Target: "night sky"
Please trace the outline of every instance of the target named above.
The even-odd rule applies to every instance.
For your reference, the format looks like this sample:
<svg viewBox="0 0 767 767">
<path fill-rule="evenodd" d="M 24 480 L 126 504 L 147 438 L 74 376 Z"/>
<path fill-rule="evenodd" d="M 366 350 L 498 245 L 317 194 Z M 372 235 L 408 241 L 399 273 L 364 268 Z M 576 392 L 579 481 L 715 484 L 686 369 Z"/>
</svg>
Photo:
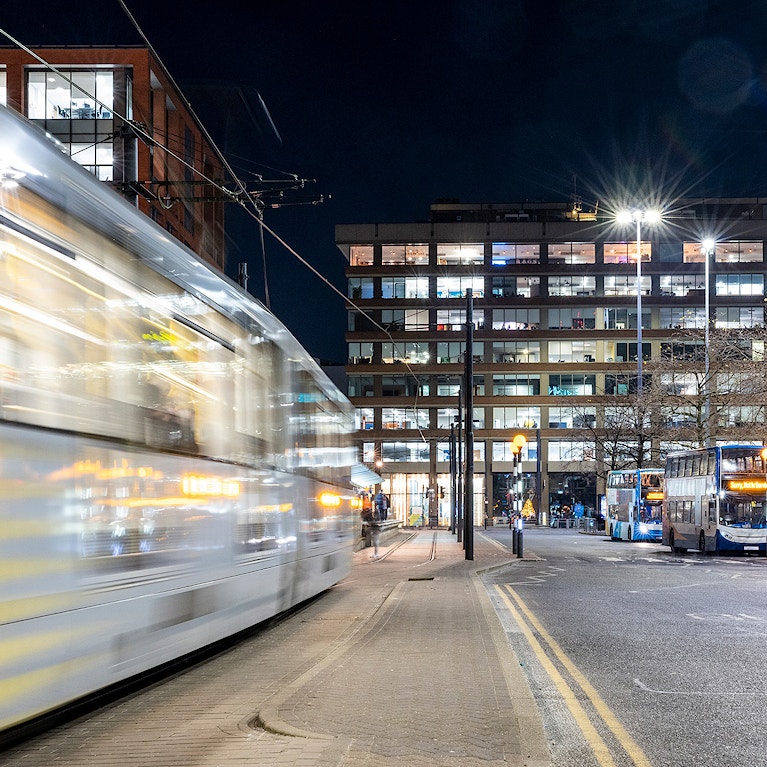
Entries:
<svg viewBox="0 0 767 767">
<path fill-rule="evenodd" d="M 691 0 L 567 0 L 411 0 L 407 2 L 221 2 L 203 4 L 171 1 L 125 0 L 130 11 L 220 147 L 243 178 L 281 178 L 286 172 L 317 181 L 283 199 L 293 204 L 324 196 L 322 205 L 294 204 L 266 212 L 266 223 L 343 291 L 343 258 L 334 244 L 334 223 L 421 221 L 437 198 L 456 198 L 463 202 L 567 201 L 576 192 L 586 204 L 673 199 L 682 196 L 767 196 L 767 2 Z M 326 360 L 344 361 L 345 303 L 267 234 L 266 255 L 270 306 L 312 354 Z M 137 43 L 118 0 L 66 4 L 37 1 L 0 10 L 0 27 L 30 47 L 48 44 Z M 258 226 L 232 211 L 228 256 L 233 277 L 239 261 L 249 262 L 251 293 L 264 299 Z M 282 140 L 278 141 L 257 105 L 259 93 Z"/>
</svg>

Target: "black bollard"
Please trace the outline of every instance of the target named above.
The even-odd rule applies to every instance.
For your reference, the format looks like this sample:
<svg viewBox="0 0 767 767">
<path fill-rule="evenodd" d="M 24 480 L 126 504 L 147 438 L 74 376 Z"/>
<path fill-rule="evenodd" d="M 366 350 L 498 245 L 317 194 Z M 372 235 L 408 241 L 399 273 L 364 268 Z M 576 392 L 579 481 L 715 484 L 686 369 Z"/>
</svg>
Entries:
<svg viewBox="0 0 767 767">
<path fill-rule="evenodd" d="M 512 530 L 512 553 L 515 554 L 517 553 L 518 541 L 518 531 L 515 525 Z"/>
<path fill-rule="evenodd" d="M 519 530 L 517 534 L 517 540 L 516 549 L 517 557 L 522 559 L 523 555 L 523 531 Z"/>
</svg>

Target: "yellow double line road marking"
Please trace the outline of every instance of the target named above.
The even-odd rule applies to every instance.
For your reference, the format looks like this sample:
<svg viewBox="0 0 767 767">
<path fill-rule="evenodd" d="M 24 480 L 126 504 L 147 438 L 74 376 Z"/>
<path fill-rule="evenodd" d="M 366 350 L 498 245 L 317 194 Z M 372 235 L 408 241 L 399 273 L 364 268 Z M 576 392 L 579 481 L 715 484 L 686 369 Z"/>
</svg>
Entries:
<svg viewBox="0 0 767 767">
<path fill-rule="evenodd" d="M 496 590 L 521 629 L 538 660 L 554 683 L 600 764 L 604 767 L 615 767 L 615 763 L 606 744 L 592 723 L 573 690 L 551 660 L 531 629 L 532 626 L 557 659 L 580 687 L 604 722 L 618 740 L 626 753 L 637 767 L 652 767 L 643 751 L 622 725 L 601 697 L 553 638 L 548 633 L 512 587 L 508 585 L 495 585 Z M 527 622 L 520 616 L 520 611 L 525 615 Z"/>
</svg>

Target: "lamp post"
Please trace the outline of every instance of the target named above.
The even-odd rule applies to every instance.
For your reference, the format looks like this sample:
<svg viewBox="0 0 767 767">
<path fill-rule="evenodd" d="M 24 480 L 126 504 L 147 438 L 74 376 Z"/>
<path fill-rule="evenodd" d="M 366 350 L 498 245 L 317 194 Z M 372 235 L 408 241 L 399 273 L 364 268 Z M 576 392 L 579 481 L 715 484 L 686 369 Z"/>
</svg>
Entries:
<svg viewBox="0 0 767 767">
<path fill-rule="evenodd" d="M 522 434 L 517 434 L 513 437 L 512 444 L 512 452 L 514 456 L 513 484 L 514 490 L 513 498 L 514 502 L 514 510 L 517 515 L 521 517 L 522 505 L 521 501 L 522 491 L 521 471 L 522 451 L 527 441 L 526 437 Z"/>
<path fill-rule="evenodd" d="M 636 223 L 637 261 L 637 397 L 641 396 L 643 388 L 643 366 L 642 343 L 642 292 L 641 285 L 642 273 L 641 226 L 643 222 L 651 224 L 659 222 L 662 216 L 657 210 L 634 209 L 632 210 L 619 212 L 616 219 L 619 223 Z"/>
<path fill-rule="evenodd" d="M 704 353 L 705 364 L 704 381 L 704 429 L 705 447 L 709 447 L 711 443 L 710 415 L 710 353 L 709 349 L 710 333 L 710 257 L 715 254 L 715 240 L 708 238 L 702 242 L 705 259 L 704 279 L 705 283 L 705 306 L 704 310 L 705 318 L 704 341 L 705 348 Z"/>
</svg>

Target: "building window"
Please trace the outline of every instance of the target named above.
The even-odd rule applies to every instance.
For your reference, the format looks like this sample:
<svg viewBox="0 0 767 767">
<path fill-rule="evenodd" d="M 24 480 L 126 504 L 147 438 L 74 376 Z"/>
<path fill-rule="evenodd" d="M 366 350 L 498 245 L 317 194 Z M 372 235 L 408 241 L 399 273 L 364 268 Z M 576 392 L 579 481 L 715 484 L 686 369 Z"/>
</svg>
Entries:
<svg viewBox="0 0 767 767">
<path fill-rule="evenodd" d="M 428 396 L 430 392 L 430 378 L 427 376 L 414 376 L 410 374 L 406 375 L 385 375 L 381 377 L 382 387 L 382 396 L 389 397 L 400 397 Z"/>
<path fill-rule="evenodd" d="M 371 363 L 373 358 L 373 343 L 367 342 L 350 342 L 348 345 L 348 360 L 349 364 Z"/>
<path fill-rule="evenodd" d="M 764 316 L 764 309 L 760 306 L 753 307 L 717 307 L 715 311 L 715 327 L 720 328 L 755 327 L 763 325 L 765 321 Z"/>
<path fill-rule="evenodd" d="M 0 69 L 0 104 L 7 105 L 7 75 L 5 69 Z"/>
<path fill-rule="evenodd" d="M 741 241 L 716 242 L 714 246 L 714 259 L 716 263 L 764 263 L 764 250 L 763 241 Z M 704 263 L 706 256 L 702 242 L 684 242 L 684 262 L 691 262 Z"/>
<path fill-rule="evenodd" d="M 385 342 L 381 344 L 382 352 L 382 362 L 389 364 L 397 362 L 407 362 L 411 364 L 423 364 L 428 363 L 429 359 L 428 343 L 421 344 L 417 342 L 399 342 L 397 343 Z"/>
<path fill-rule="evenodd" d="M 465 360 L 465 342 L 437 342 L 437 358 L 438 364 L 446 364 L 463 363 Z M 484 355 L 484 344 L 481 342 L 473 344 L 473 352 L 474 362 L 482 362 Z"/>
<path fill-rule="evenodd" d="M 536 264 L 540 262 L 540 247 L 538 243 L 492 243 L 492 258 L 491 262 L 493 266 L 503 266 L 516 263 L 529 264 Z"/>
<path fill-rule="evenodd" d="M 626 242 L 609 242 L 604 244 L 604 264 L 636 264 L 637 258 L 637 242 L 635 240 Z M 640 242 L 642 258 L 642 262 L 651 262 L 651 243 L 646 241 Z"/>
<path fill-rule="evenodd" d="M 556 396 L 588 396 L 593 395 L 596 389 L 596 377 L 593 375 L 575 373 L 571 374 L 550 375 L 548 391 L 549 395 Z"/>
<path fill-rule="evenodd" d="M 515 452 L 516 447 L 513 442 L 492 442 L 492 460 L 499 462 L 509 462 L 514 461 L 516 457 Z M 521 457 L 522 461 L 533 461 L 537 460 L 537 443 L 528 441 L 522 448 Z"/>
<path fill-rule="evenodd" d="M 606 341 L 605 346 L 606 362 L 615 362 L 636 361 L 637 357 L 637 346 L 636 342 L 626 342 Z M 651 355 L 651 345 L 649 342 L 642 345 L 643 355 L 643 360 L 649 360 Z"/>
<path fill-rule="evenodd" d="M 762 295 L 764 291 L 764 276 L 761 274 L 720 274 L 716 276 L 716 296 Z"/>
<path fill-rule="evenodd" d="M 492 428 L 496 429 L 503 428 L 538 428 L 540 421 L 540 407 L 520 406 L 518 407 L 494 407 L 492 410 L 493 421 Z"/>
<path fill-rule="evenodd" d="M 429 253 L 428 244 L 422 244 L 386 245 L 382 245 L 382 265 L 428 265 L 429 259 Z"/>
<path fill-rule="evenodd" d="M 519 330 L 538 329 L 540 322 L 540 309 L 492 309 L 492 330 Z"/>
<path fill-rule="evenodd" d="M 473 297 L 478 298 L 484 297 L 484 278 L 481 276 L 473 276 L 466 275 L 462 276 L 437 277 L 437 298 L 462 298 L 466 296 L 466 291 L 471 288 Z"/>
<path fill-rule="evenodd" d="M 382 429 L 429 429 L 429 409 L 405 407 L 382 407 Z"/>
<path fill-rule="evenodd" d="M 373 376 L 365 376 L 349 375 L 347 381 L 348 397 L 362 397 L 373 396 L 374 391 L 373 386 Z"/>
<path fill-rule="evenodd" d="M 604 309 L 604 317 L 605 329 L 613 330 L 636 329 L 636 322 L 637 314 L 636 307 L 616 307 Z M 648 328 L 651 326 L 651 313 L 650 309 L 643 309 L 642 314 L 642 328 Z"/>
<path fill-rule="evenodd" d="M 350 248 L 350 266 L 372 266 L 374 262 L 374 249 L 372 245 L 352 245 Z"/>
<path fill-rule="evenodd" d="M 595 316 L 596 310 L 592 308 L 585 308 L 570 307 L 566 308 L 550 308 L 548 311 L 548 329 L 595 329 Z"/>
<path fill-rule="evenodd" d="M 635 296 L 637 293 L 637 279 L 635 275 L 606 275 L 604 278 L 604 296 Z M 651 295 L 652 282 L 651 277 L 643 275 L 641 279 L 642 291 L 643 295 Z"/>
<path fill-rule="evenodd" d="M 705 345 L 703 341 L 673 341 L 661 343 L 661 358 L 665 360 L 694 361 L 703 361 L 705 357 Z"/>
<path fill-rule="evenodd" d="M 427 442 L 419 441 L 406 442 L 382 442 L 381 453 L 382 460 L 386 463 L 409 462 L 429 462 L 429 445 Z"/>
<path fill-rule="evenodd" d="M 437 429 L 450 429 L 452 425 L 458 424 L 458 408 L 438 408 L 437 413 Z"/>
<path fill-rule="evenodd" d="M 635 394 L 637 389 L 637 377 L 634 375 L 620 374 L 605 374 L 604 394 L 611 396 L 626 396 L 630 394 Z"/>
<path fill-rule="evenodd" d="M 540 361 L 540 342 L 510 341 L 505 342 L 493 342 L 492 347 L 492 362 L 497 364 L 512 363 L 534 363 Z"/>
<path fill-rule="evenodd" d="M 437 244 L 437 261 L 438 265 L 459 265 L 484 264 L 484 245 L 480 243 L 469 244 L 461 243 L 455 244 Z"/>
<path fill-rule="evenodd" d="M 452 375 L 441 375 L 437 377 L 437 386 L 436 395 L 442 397 L 447 396 L 452 397 L 456 397 L 461 393 L 462 376 Z"/>
<path fill-rule="evenodd" d="M 595 255 L 596 251 L 595 244 L 586 242 L 566 242 L 564 243 L 549 243 L 548 248 L 548 262 L 551 264 L 594 264 L 596 259 Z"/>
<path fill-rule="evenodd" d="M 382 324 L 389 330 L 420 331 L 428 331 L 430 326 L 429 323 L 429 309 L 407 309 L 405 310 L 382 310 Z"/>
<path fill-rule="evenodd" d="M 348 283 L 348 296 L 353 299 L 372 299 L 374 296 L 374 282 L 372 278 L 349 278 Z"/>
<path fill-rule="evenodd" d="M 540 296 L 540 277 L 530 277 L 494 276 L 492 279 L 492 295 L 495 297 L 517 297 L 528 298 Z"/>
<path fill-rule="evenodd" d="M 528 396 L 540 394 L 540 375 L 512 374 L 497 374 L 492 377 L 493 385 L 493 396 Z"/>
<path fill-rule="evenodd" d="M 548 413 L 548 428 L 568 429 L 575 428 L 594 428 L 596 424 L 596 407 L 579 408 L 573 407 L 550 407 Z"/>
<path fill-rule="evenodd" d="M 660 307 L 660 327 L 668 329 L 696 328 L 700 329 L 705 328 L 705 308 Z"/>
<path fill-rule="evenodd" d="M 425 277 L 412 278 L 406 277 L 382 277 L 382 298 L 387 299 L 396 299 L 429 298 L 429 280 Z"/>
<path fill-rule="evenodd" d="M 464 330 L 466 323 L 466 309 L 451 309 L 437 310 L 437 331 L 455 331 Z M 484 328 L 484 310 L 475 310 L 473 313 L 473 324 L 475 329 L 479 329 Z"/>
<path fill-rule="evenodd" d="M 548 461 L 555 461 L 572 462 L 591 461 L 595 460 L 596 450 L 593 442 L 584 440 L 572 441 L 562 440 L 564 441 L 550 441 L 548 448 Z"/>
<path fill-rule="evenodd" d="M 548 294 L 551 296 L 592 296 L 596 295 L 596 280 L 594 276 L 559 276 L 555 275 L 548 278 Z"/>
<path fill-rule="evenodd" d="M 58 73 L 40 70 L 27 70 L 27 117 L 40 123 L 58 141 L 65 152 L 101 180 L 112 181 L 114 177 L 113 166 L 113 143 L 114 73 L 110 70 L 65 70 Z"/>
<path fill-rule="evenodd" d="M 374 427 L 374 412 L 373 408 L 357 408 L 355 411 L 356 429 L 361 430 L 372 430 Z"/>
<path fill-rule="evenodd" d="M 698 275 L 660 275 L 660 283 L 661 295 L 666 296 L 673 296 L 704 295 L 705 287 L 705 279 L 703 274 Z"/>
<path fill-rule="evenodd" d="M 589 340 L 585 341 L 549 341 L 548 346 L 548 362 L 594 362 L 596 357 L 596 341 Z"/>
</svg>

